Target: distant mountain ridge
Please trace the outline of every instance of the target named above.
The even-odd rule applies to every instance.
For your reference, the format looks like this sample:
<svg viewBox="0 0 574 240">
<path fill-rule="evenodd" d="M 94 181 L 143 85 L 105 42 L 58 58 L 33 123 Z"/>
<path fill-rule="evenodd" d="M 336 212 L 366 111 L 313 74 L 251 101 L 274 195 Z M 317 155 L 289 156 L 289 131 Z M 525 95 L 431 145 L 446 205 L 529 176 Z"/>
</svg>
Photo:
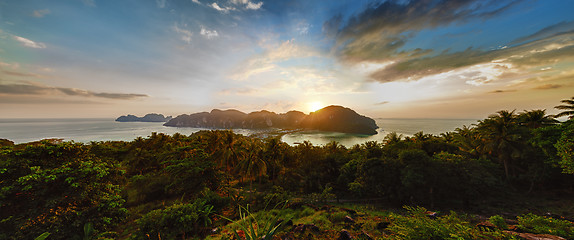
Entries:
<svg viewBox="0 0 574 240">
<path fill-rule="evenodd" d="M 172 119 L 172 117 L 170 116 L 166 117 L 165 118 L 163 114 L 149 113 L 151 114 L 147 114 L 143 117 L 139 117 L 130 114 L 126 116 L 122 116 L 118 117 L 115 121 L 122 122 L 166 122 Z"/>
<path fill-rule="evenodd" d="M 360 115 L 351 109 L 340 106 L 329 106 L 307 115 L 299 111 L 291 111 L 279 114 L 265 110 L 253 112 L 247 114 L 237 110 L 223 110 L 215 109 L 210 112 L 201 112 L 188 115 L 186 114 L 180 115 L 166 122 L 163 126 L 176 127 L 189 127 L 204 128 L 227 129 L 239 128 L 246 129 L 266 129 L 270 128 L 285 129 L 301 129 L 360 134 L 371 135 L 377 134 L 378 127 L 373 119 Z"/>
</svg>

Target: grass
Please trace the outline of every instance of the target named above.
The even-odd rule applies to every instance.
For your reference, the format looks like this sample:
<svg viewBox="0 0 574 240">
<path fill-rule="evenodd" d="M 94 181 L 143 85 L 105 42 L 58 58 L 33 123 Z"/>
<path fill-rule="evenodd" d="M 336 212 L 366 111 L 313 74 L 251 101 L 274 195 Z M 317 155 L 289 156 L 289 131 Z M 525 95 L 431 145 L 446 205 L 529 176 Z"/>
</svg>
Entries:
<svg viewBox="0 0 574 240">
<path fill-rule="evenodd" d="M 346 230 L 356 239 L 367 239 L 367 235 L 373 239 L 395 239 L 399 240 L 418 239 L 517 239 L 517 237 L 505 231 L 509 226 L 505 224 L 510 220 L 518 220 L 519 224 L 517 227 L 526 232 L 551 234 L 565 237 L 571 240 L 574 235 L 574 226 L 572 222 L 544 217 L 532 214 L 525 215 L 512 219 L 506 219 L 499 215 L 494 215 L 489 218 L 485 217 L 480 218 L 475 215 L 460 214 L 453 212 L 442 214 L 436 218 L 429 217 L 425 208 L 419 207 L 406 207 L 402 210 L 396 209 L 392 211 L 382 210 L 372 206 L 364 205 L 352 205 L 307 206 L 303 206 L 295 209 L 286 208 L 282 209 L 276 209 L 251 213 L 254 218 L 269 221 L 284 219 L 292 219 L 293 225 L 284 225 L 273 233 L 275 239 L 286 237 L 293 239 L 337 239 L 342 229 Z M 220 233 L 209 236 L 207 239 L 253 239 L 235 235 L 236 230 L 249 231 L 245 221 L 239 220 L 224 226 Z M 497 227 L 491 230 L 482 230 L 477 227 L 476 223 L 486 219 Z M 301 226 L 306 224 L 316 226 L 320 231 L 308 230 L 301 232 Z M 350 223 L 343 219 L 347 216 L 353 217 L 354 222 Z M 239 226 L 243 224 L 243 229 Z"/>
</svg>

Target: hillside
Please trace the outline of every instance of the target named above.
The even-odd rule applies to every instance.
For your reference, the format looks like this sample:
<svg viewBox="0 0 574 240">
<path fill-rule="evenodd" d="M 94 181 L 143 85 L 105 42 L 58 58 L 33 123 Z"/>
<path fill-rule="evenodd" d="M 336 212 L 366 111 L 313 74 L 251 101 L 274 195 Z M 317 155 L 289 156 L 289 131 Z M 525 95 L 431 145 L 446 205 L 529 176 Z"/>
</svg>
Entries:
<svg viewBox="0 0 574 240">
<path fill-rule="evenodd" d="M 377 134 L 378 127 L 373 119 L 360 115 L 351 109 L 340 106 L 329 106 L 307 115 L 298 111 L 291 111 L 279 114 L 264 110 L 247 114 L 237 110 L 221 110 L 215 109 L 210 112 L 203 112 L 186 115 L 186 114 L 177 116 L 164 124 L 165 126 L 176 127 L 189 127 L 219 129 L 233 129 L 237 128 L 248 129 L 266 129 L 270 128 L 281 129 L 295 129 L 314 130 L 371 135 Z"/>
</svg>

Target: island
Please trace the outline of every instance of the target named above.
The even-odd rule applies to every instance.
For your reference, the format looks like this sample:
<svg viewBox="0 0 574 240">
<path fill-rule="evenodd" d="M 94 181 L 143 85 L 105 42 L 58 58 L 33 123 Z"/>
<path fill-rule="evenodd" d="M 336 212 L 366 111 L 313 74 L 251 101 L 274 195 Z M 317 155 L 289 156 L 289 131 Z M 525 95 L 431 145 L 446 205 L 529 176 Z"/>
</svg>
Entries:
<svg viewBox="0 0 574 240">
<path fill-rule="evenodd" d="M 122 122 L 166 122 L 172 119 L 172 117 L 170 116 L 166 117 L 165 118 L 163 114 L 149 113 L 151 114 L 147 114 L 143 117 L 138 117 L 134 115 L 129 114 L 126 116 L 122 116 L 118 117 L 115 121 Z"/>
<path fill-rule="evenodd" d="M 223 110 L 215 109 L 210 112 L 202 112 L 191 114 L 186 114 L 180 115 L 166 122 L 163 126 L 174 127 L 190 127 L 201 128 L 224 129 L 279 129 L 292 130 L 296 129 L 307 130 L 313 130 L 369 135 L 376 135 L 378 127 L 373 119 L 359 114 L 349 108 L 332 105 L 308 114 L 298 111 L 291 111 L 279 114 L 265 110 L 248 113 L 249 114 L 236 110 Z"/>
</svg>

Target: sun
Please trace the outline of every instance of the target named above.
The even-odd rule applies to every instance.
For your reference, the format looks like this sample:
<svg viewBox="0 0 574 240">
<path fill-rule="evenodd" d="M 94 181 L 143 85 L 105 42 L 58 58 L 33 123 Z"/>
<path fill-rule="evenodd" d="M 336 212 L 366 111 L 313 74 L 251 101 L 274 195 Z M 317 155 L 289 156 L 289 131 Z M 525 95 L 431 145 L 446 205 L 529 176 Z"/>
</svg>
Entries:
<svg viewBox="0 0 574 240">
<path fill-rule="evenodd" d="M 314 102 L 310 102 L 308 103 L 308 107 L 310 111 L 310 112 L 314 112 L 322 108 L 323 108 L 323 104 L 320 102 L 316 101 Z"/>
</svg>

